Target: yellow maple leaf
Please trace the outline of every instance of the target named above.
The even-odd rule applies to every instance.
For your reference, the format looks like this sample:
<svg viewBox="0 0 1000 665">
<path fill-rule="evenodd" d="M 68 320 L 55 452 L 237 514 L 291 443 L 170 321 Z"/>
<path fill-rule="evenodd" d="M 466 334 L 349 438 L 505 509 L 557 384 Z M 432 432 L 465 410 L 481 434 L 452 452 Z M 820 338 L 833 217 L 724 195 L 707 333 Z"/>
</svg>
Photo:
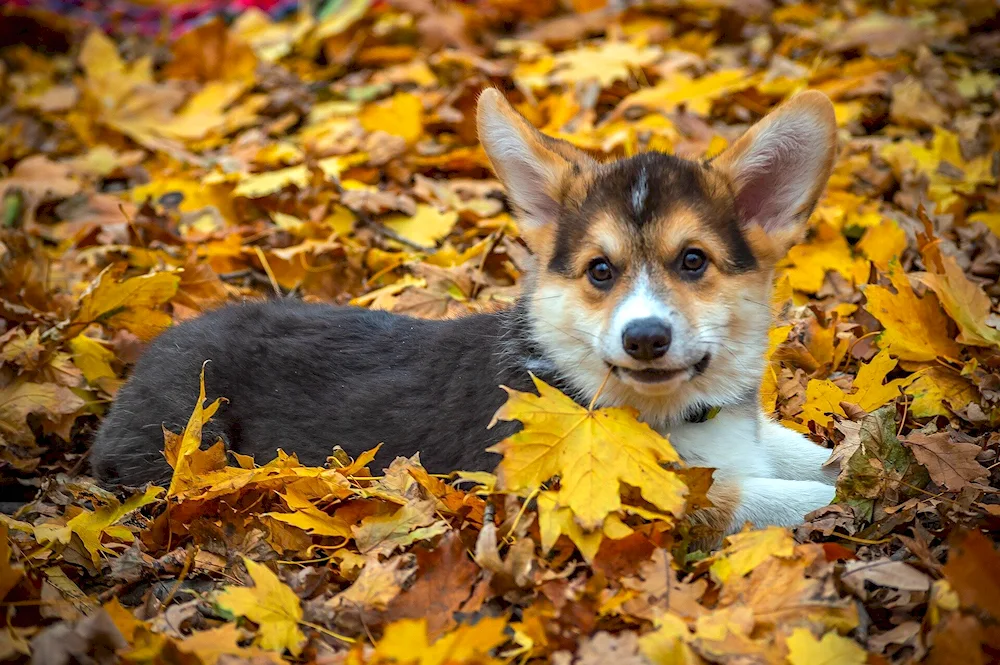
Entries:
<svg viewBox="0 0 1000 665">
<path fill-rule="evenodd" d="M 441 212 L 434 206 L 421 203 L 413 216 L 400 215 L 391 215 L 384 219 L 383 223 L 402 237 L 424 247 L 432 247 L 449 234 L 458 220 L 458 215 L 455 211 Z"/>
<path fill-rule="evenodd" d="M 484 617 L 474 624 L 462 624 L 443 635 L 432 643 L 428 640 L 426 619 L 405 619 L 391 623 L 386 627 L 382 637 L 375 646 L 376 662 L 394 661 L 401 664 L 416 663 L 423 665 L 443 665 L 447 663 L 477 663 L 486 664 L 499 662 L 489 656 L 490 651 L 508 641 L 505 633 L 506 621 L 503 617 Z"/>
<path fill-rule="evenodd" d="M 216 597 L 216 603 L 223 609 L 235 615 L 242 616 L 258 624 L 257 642 L 261 648 L 280 652 L 286 649 L 293 655 L 299 655 L 306 637 L 299 628 L 303 613 L 299 598 L 266 566 L 243 557 L 247 570 L 254 582 L 253 588 L 229 586 Z"/>
<path fill-rule="evenodd" d="M 732 576 L 743 576 L 772 557 L 788 558 L 794 555 L 795 540 L 787 530 L 781 527 L 770 527 L 759 530 L 748 530 L 728 536 L 726 546 L 713 556 L 710 572 L 715 579 L 723 584 Z"/>
<path fill-rule="evenodd" d="M 103 343 L 93 338 L 81 334 L 69 340 L 69 345 L 72 352 L 73 363 L 79 368 L 87 382 L 95 386 L 112 390 L 118 385 L 119 381 L 110 363 L 115 357 L 114 353 L 105 347 Z"/>
<path fill-rule="evenodd" d="M 679 462 L 679 456 L 666 439 L 635 418 L 634 411 L 625 408 L 587 409 L 536 377 L 532 377 L 538 395 L 505 388 L 509 399 L 495 414 L 491 426 L 499 420 L 520 420 L 524 429 L 489 450 L 505 455 L 497 470 L 502 488 L 517 491 L 532 491 L 554 476 L 560 476 L 560 503 L 572 511 L 575 519 L 586 530 L 592 531 L 603 526 L 606 516 L 622 508 L 620 486 L 623 482 L 639 489 L 644 499 L 664 512 L 679 516 L 683 510 L 686 487 L 676 474 L 662 467 L 662 463 Z"/>
<path fill-rule="evenodd" d="M 603 537 L 615 540 L 625 538 L 634 531 L 622 522 L 620 517 L 614 513 L 607 515 L 600 529 L 592 531 L 586 531 L 579 525 L 572 510 L 564 505 L 560 497 L 562 492 L 542 491 L 537 497 L 539 529 L 543 551 L 548 551 L 553 547 L 560 535 L 566 535 L 577 547 L 587 562 L 592 562 L 598 551 Z"/>
<path fill-rule="evenodd" d="M 362 127 L 369 132 L 382 131 L 402 138 L 409 143 L 415 143 L 423 134 L 423 104 L 420 97 L 411 93 L 399 92 L 389 99 L 365 106 L 359 116 Z"/>
<path fill-rule="evenodd" d="M 867 661 L 867 652 L 854 641 L 843 637 L 832 631 L 825 634 L 821 640 L 817 640 L 807 628 L 796 628 L 786 640 L 786 644 L 788 648 L 788 662 L 792 665 L 864 665 Z"/>
<path fill-rule="evenodd" d="M 948 367 L 931 366 L 922 371 L 905 392 L 914 397 L 910 407 L 911 413 L 919 418 L 941 415 L 950 416 L 952 411 L 964 409 L 971 401 L 979 399 L 979 393 L 973 384 L 967 379 Z"/>
<path fill-rule="evenodd" d="M 916 277 L 935 293 L 946 312 L 958 325 L 960 330 L 957 341 L 963 344 L 985 347 L 1000 347 L 1000 331 L 988 325 L 987 321 L 991 314 L 991 301 L 981 287 L 967 278 L 961 268 L 953 257 L 941 253 L 940 258 L 944 273 L 921 273 Z"/>
<path fill-rule="evenodd" d="M 852 283 L 864 282 L 868 272 L 868 261 L 854 257 L 846 238 L 840 232 L 826 223 L 818 225 L 816 236 L 808 242 L 792 247 L 779 265 L 780 274 L 787 277 L 795 290 L 814 293 L 820 289 L 828 271 L 836 271 Z"/>
<path fill-rule="evenodd" d="M 179 488 L 188 486 L 187 478 L 193 475 L 190 465 L 190 457 L 194 452 L 199 450 L 202 442 L 202 432 L 204 424 L 215 414 L 224 398 L 220 397 L 207 407 L 204 406 L 206 399 L 205 380 L 205 365 L 210 361 L 205 361 L 202 366 L 200 378 L 199 396 L 188 422 L 181 436 L 167 440 L 172 443 L 176 441 L 176 448 L 172 445 L 165 446 L 164 453 L 168 461 L 174 469 L 167 496 L 173 496 Z"/>
<path fill-rule="evenodd" d="M 233 656 L 240 657 L 242 662 L 264 663 L 268 662 L 277 665 L 283 665 L 287 662 L 272 651 L 267 651 L 253 647 L 243 647 L 238 644 L 243 638 L 242 632 L 234 623 L 228 623 L 216 628 L 196 632 L 176 643 L 179 650 L 183 652 L 196 655 L 203 665 L 215 665 L 222 656 Z"/>
<path fill-rule="evenodd" d="M 43 543 L 55 541 L 67 543 L 74 533 L 78 536 L 86 549 L 91 554 L 94 565 L 100 567 L 100 552 L 112 552 L 101 543 L 105 536 L 123 540 L 130 540 L 133 536 L 132 531 L 124 526 L 116 526 L 123 518 L 138 509 L 155 501 L 164 492 L 161 487 L 150 486 L 142 493 L 133 495 L 123 504 L 112 498 L 109 504 L 94 511 L 83 510 L 67 522 L 64 527 L 53 528 L 48 525 L 40 525 L 35 528 L 36 539 Z"/>
<path fill-rule="evenodd" d="M 902 389 L 910 385 L 919 376 L 916 375 L 883 383 L 888 373 L 894 369 L 897 363 L 888 350 L 882 350 L 868 363 L 860 366 L 853 384 L 855 390 L 850 394 L 845 393 L 838 385 L 828 380 L 810 380 L 806 390 L 806 402 L 801 413 L 805 422 L 812 421 L 824 427 L 829 425 L 832 420 L 830 414 L 846 415 L 840 403 L 845 402 L 857 405 L 869 413 L 899 397 Z"/>
<path fill-rule="evenodd" d="M 79 308 L 73 322 L 81 329 L 92 323 L 98 322 L 110 327 L 127 329 L 144 340 L 150 340 L 171 324 L 171 316 L 157 308 L 173 298 L 180 282 L 179 274 L 172 272 L 157 272 L 117 281 L 124 271 L 124 266 L 109 266 L 102 271 L 81 297 Z"/>
<path fill-rule="evenodd" d="M 151 58 L 144 57 L 131 64 L 126 64 L 119 55 L 116 45 L 103 31 L 94 29 L 90 32 L 84 40 L 80 50 L 79 61 L 84 73 L 87 92 L 98 100 L 104 108 L 113 108 L 123 101 L 136 87 L 153 83 Z"/>
<path fill-rule="evenodd" d="M 961 350 L 948 333 L 950 321 L 940 309 L 936 296 L 929 294 L 922 298 L 916 296 L 906 275 L 897 263 L 892 263 L 888 277 L 895 292 L 881 285 L 868 285 L 863 289 L 867 300 L 866 310 L 880 322 L 885 329 L 877 338 L 878 346 L 903 360 L 932 361 L 939 357 L 957 358 Z"/>
<path fill-rule="evenodd" d="M 856 246 L 877 266 L 883 270 L 887 270 L 890 262 L 895 259 L 899 260 L 907 246 L 907 240 L 905 232 L 894 220 L 884 219 L 879 225 L 869 227 Z"/>
<path fill-rule="evenodd" d="M 572 84 L 588 81 L 596 81 L 603 87 L 608 87 L 616 81 L 627 80 L 633 71 L 653 63 L 662 56 L 662 48 L 651 46 L 637 46 L 627 42 L 606 42 L 597 47 L 589 45 L 567 50 L 553 56 L 546 55 L 530 63 L 521 63 L 515 69 L 513 77 L 523 89 L 545 89 L 552 83 L 567 83 Z"/>
<path fill-rule="evenodd" d="M 692 638 L 686 622 L 676 614 L 669 612 L 665 612 L 656 617 L 654 624 L 654 630 L 642 636 L 639 640 L 640 651 L 649 661 L 658 665 L 694 665 L 702 661 L 695 656 L 688 643 Z"/>
<path fill-rule="evenodd" d="M 712 102 L 731 92 L 751 87 L 757 79 L 741 69 L 726 69 L 700 77 L 692 78 L 681 72 L 676 72 L 665 78 L 653 87 L 644 89 L 627 96 L 616 108 L 614 116 L 618 116 L 633 107 L 641 107 L 663 113 L 671 112 L 683 103 L 690 112 L 705 116 L 709 114 Z"/>
<path fill-rule="evenodd" d="M 291 525 L 315 535 L 350 538 L 352 534 L 349 523 L 328 514 L 319 509 L 307 498 L 294 488 L 289 488 L 282 496 L 286 504 L 293 512 L 289 513 L 278 513 L 274 512 L 264 513 L 264 515 Z"/>
<path fill-rule="evenodd" d="M 261 198 L 275 193 L 292 184 L 303 190 L 309 183 L 312 176 L 307 165 L 299 165 L 256 174 L 245 175 L 233 191 L 233 196 L 239 196 L 249 198 Z"/>
</svg>

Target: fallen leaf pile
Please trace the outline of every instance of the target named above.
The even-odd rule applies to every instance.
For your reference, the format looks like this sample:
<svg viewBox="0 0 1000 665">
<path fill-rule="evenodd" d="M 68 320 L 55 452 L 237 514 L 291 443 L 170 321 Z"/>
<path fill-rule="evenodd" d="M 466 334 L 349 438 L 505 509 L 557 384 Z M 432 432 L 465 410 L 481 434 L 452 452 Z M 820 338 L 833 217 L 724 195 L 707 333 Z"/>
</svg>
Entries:
<svg viewBox="0 0 1000 665">
<path fill-rule="evenodd" d="M 32 8 L 0 7 L 0 20 L 23 31 L 0 50 L 0 660 L 39 663 L 559 663 L 926 663 L 976 665 L 1000 661 L 1000 313 L 1000 76 L 996 4 L 987 0 L 789 3 L 689 0 L 634 5 L 512 0 L 349 0 L 275 21 L 258 9 L 207 22 L 173 39 L 110 37 Z M 353 459 L 333 448 L 326 468 L 304 467 L 290 454 L 263 461 L 228 453 L 200 432 L 218 404 L 201 397 L 184 432 L 165 432 L 165 454 L 175 471 L 168 487 L 100 489 L 85 473 L 92 433 L 146 343 L 167 327 L 230 301 L 252 298 L 298 298 L 440 318 L 508 306 L 530 259 L 475 134 L 476 95 L 487 86 L 499 86 L 534 125 L 597 156 L 618 157 L 655 149 L 697 158 L 716 155 L 773 106 L 804 88 L 820 89 L 833 100 L 839 127 L 840 157 L 805 238 L 779 266 L 762 402 L 766 411 L 831 450 L 838 498 L 794 529 L 746 529 L 716 548 L 691 514 L 706 505 L 711 471 L 683 466 L 670 444 L 624 410 L 587 410 L 540 381 L 537 394 L 512 392 L 496 419 L 521 421 L 524 429 L 496 447 L 505 457 L 496 473 L 428 474 L 417 457 L 370 469 L 374 451 Z"/>
</svg>

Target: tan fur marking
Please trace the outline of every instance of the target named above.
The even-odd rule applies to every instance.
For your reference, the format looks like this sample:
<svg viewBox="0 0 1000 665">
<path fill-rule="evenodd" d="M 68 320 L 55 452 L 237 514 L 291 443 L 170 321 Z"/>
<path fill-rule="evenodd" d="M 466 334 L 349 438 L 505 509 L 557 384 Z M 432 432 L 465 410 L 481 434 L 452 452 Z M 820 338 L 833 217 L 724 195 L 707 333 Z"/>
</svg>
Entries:
<svg viewBox="0 0 1000 665">
<path fill-rule="evenodd" d="M 741 490 L 737 481 L 716 480 L 708 492 L 708 497 L 714 506 L 695 511 L 689 518 L 694 525 L 701 527 L 696 542 L 697 546 L 703 549 L 713 549 L 720 545 L 724 536 L 728 533 L 741 500 Z"/>
</svg>

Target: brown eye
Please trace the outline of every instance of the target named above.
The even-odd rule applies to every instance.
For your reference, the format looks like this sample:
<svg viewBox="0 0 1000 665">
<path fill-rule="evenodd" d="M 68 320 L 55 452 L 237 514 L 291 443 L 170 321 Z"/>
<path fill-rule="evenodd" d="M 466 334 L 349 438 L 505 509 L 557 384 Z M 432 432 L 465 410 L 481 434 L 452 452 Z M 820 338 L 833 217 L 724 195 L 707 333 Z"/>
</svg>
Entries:
<svg viewBox="0 0 1000 665">
<path fill-rule="evenodd" d="M 593 285 L 599 288 L 605 288 L 609 287 L 614 277 L 614 271 L 610 263 L 605 258 L 597 258 L 590 263 L 587 269 L 587 275 Z"/>
<path fill-rule="evenodd" d="M 684 251 L 681 260 L 681 268 L 683 272 L 692 277 L 701 275 L 707 266 L 708 262 L 707 257 L 704 252 L 698 249 L 691 248 Z"/>
</svg>

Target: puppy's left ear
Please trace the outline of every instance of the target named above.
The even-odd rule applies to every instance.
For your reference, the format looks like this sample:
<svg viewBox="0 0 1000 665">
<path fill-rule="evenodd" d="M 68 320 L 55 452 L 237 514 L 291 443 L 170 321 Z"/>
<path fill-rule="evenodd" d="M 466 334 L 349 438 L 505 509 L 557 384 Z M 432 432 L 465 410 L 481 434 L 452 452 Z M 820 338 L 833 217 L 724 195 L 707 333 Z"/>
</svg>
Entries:
<svg viewBox="0 0 1000 665">
<path fill-rule="evenodd" d="M 785 250 L 800 238 L 806 222 L 823 190 L 831 173 L 836 155 L 836 125 L 833 105 L 822 92 L 808 91 L 793 97 L 755 125 L 714 161 L 712 165 L 728 176 L 735 192 L 737 213 L 745 229 L 760 228 Z"/>
</svg>

